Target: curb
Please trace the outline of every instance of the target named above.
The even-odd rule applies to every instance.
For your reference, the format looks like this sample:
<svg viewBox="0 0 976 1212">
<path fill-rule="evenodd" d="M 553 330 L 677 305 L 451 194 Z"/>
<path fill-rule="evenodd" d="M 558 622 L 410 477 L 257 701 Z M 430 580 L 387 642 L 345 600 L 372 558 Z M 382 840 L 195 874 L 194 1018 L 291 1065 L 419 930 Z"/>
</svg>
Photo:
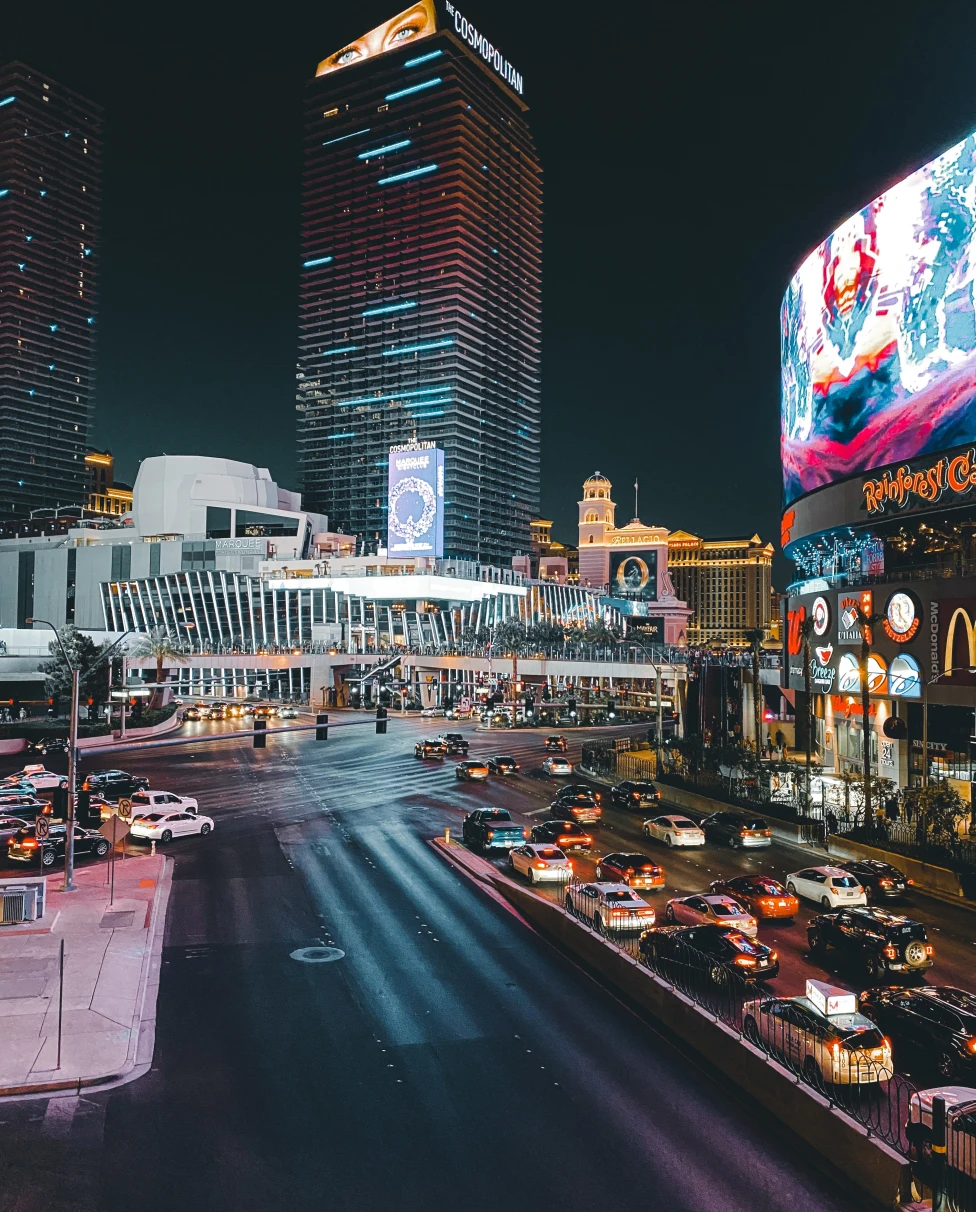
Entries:
<svg viewBox="0 0 976 1212">
<path fill-rule="evenodd" d="M 158 991 L 166 914 L 172 887 L 174 859 L 163 855 L 163 870 L 156 887 L 152 904 L 152 932 L 144 955 L 140 978 L 141 992 L 132 1020 L 126 1059 L 120 1068 L 112 1073 L 68 1080 L 31 1083 L 15 1086 L 0 1087 L 0 1101 L 17 1100 L 52 1094 L 79 1094 L 84 1090 L 95 1092 L 120 1086 L 144 1075 L 151 1066 L 155 1037 L 155 1007 Z M 150 991 L 152 995 L 152 1017 L 143 1017 Z"/>
</svg>

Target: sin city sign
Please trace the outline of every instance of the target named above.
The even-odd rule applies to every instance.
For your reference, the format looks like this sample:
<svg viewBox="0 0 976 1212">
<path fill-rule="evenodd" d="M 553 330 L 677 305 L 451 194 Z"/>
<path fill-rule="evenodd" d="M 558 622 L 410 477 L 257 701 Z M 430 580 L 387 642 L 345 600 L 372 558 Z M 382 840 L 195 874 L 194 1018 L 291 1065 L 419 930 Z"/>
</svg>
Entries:
<svg viewBox="0 0 976 1212">
<path fill-rule="evenodd" d="M 861 485 L 867 514 L 881 514 L 889 503 L 898 510 L 921 504 L 930 505 L 938 502 L 946 492 L 958 495 L 968 493 L 976 483 L 976 447 L 953 457 L 944 455 L 928 467 L 914 470 L 908 465 L 903 465 L 893 472 L 886 470 L 880 478 L 864 480 Z"/>
</svg>

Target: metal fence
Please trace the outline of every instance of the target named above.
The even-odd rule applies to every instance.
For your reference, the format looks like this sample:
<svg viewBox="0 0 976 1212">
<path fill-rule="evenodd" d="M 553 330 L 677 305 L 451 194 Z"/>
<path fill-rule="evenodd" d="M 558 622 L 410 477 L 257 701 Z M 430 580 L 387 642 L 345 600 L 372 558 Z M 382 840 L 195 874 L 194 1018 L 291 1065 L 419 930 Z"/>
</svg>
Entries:
<svg viewBox="0 0 976 1212">
<path fill-rule="evenodd" d="M 566 911 L 629 954 L 719 1022 L 725 1024 L 777 1062 L 865 1128 L 869 1137 L 876 1137 L 909 1157 L 909 1143 L 906 1133 L 912 1096 L 918 1090 L 909 1079 L 897 1073 L 889 1078 L 875 1064 L 824 1039 L 816 1040 L 810 1031 L 801 1029 L 788 1014 L 782 1017 L 759 1016 L 753 1003 L 770 997 L 761 984 L 748 979 L 707 954 L 679 942 L 669 945 L 661 934 L 622 930 L 586 919 L 574 909 L 567 891 L 564 900 Z M 830 1077 L 825 1074 L 826 1056 L 830 1056 Z"/>
</svg>

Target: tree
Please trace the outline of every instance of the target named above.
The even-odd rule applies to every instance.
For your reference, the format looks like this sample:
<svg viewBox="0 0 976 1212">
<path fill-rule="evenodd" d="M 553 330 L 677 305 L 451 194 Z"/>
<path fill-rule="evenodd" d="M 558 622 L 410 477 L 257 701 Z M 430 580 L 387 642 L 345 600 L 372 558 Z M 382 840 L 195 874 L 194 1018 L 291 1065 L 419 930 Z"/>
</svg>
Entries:
<svg viewBox="0 0 976 1212">
<path fill-rule="evenodd" d="M 858 605 L 855 609 L 855 619 L 861 635 L 859 667 L 862 714 L 862 773 L 864 792 L 864 803 L 865 823 L 870 823 L 872 819 L 872 788 L 870 755 L 871 751 L 870 689 L 869 676 L 869 662 L 872 638 L 872 628 L 883 620 L 885 616 L 879 613 L 866 614 Z"/>
<path fill-rule="evenodd" d="M 175 646 L 176 641 L 165 628 L 156 628 L 148 633 L 135 638 L 129 649 L 129 654 L 138 657 L 152 657 L 156 662 L 156 688 L 153 695 L 152 705 L 162 706 L 162 689 L 164 666 L 171 663 L 186 664 L 188 658 Z"/>
<path fill-rule="evenodd" d="M 528 629 L 527 636 L 530 644 L 534 647 L 539 648 L 553 647 L 564 644 L 565 634 L 561 625 L 551 622 L 542 621 L 534 624 Z"/>
<path fill-rule="evenodd" d="M 66 665 L 57 640 L 53 640 L 48 644 L 52 660 L 42 663 L 41 670 L 45 675 L 46 694 L 57 702 L 71 699 L 72 667 L 85 672 L 97 661 L 105 647 L 96 645 L 90 637 L 73 626 L 69 625 L 59 629 L 58 634 L 71 666 Z M 105 688 L 98 685 L 99 671 L 95 670 L 80 680 L 80 697 L 82 701 L 88 698 L 98 698 Z"/>
<path fill-rule="evenodd" d="M 803 618 L 800 627 L 802 646 L 806 719 L 805 723 L 805 767 L 804 790 L 804 814 L 809 816 L 810 810 L 811 789 L 813 714 L 813 706 L 811 682 L 811 655 L 812 637 L 814 633 L 814 618 Z"/>
<path fill-rule="evenodd" d="M 924 787 L 908 789 L 905 794 L 905 801 L 909 816 L 916 818 L 918 836 L 921 840 L 930 839 L 933 844 L 951 847 L 958 839 L 958 825 L 970 815 L 970 806 L 965 803 L 957 791 L 944 780 Z"/>
<path fill-rule="evenodd" d="M 582 639 L 584 643 L 605 647 L 613 647 L 620 642 L 620 638 L 616 632 L 607 626 L 602 619 L 588 626 L 583 632 Z"/>
<path fill-rule="evenodd" d="M 745 638 L 751 647 L 752 655 L 752 668 L 753 680 L 752 691 L 755 737 L 755 750 L 757 758 L 761 755 L 762 745 L 762 722 L 760 668 L 760 653 L 766 637 L 766 630 L 762 628 L 756 628 L 745 631 Z"/>
<path fill-rule="evenodd" d="M 519 654 L 525 651 L 528 645 L 528 638 L 525 625 L 521 619 L 513 617 L 502 621 L 495 626 L 492 636 L 492 647 L 512 656 L 512 692 L 514 695 L 518 677 L 517 659 Z"/>
</svg>

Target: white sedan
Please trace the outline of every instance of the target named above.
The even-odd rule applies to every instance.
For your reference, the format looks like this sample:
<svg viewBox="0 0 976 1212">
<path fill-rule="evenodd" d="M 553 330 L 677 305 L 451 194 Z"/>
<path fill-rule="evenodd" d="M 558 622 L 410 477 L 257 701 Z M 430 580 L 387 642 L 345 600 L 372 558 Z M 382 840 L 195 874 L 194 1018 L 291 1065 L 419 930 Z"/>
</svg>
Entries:
<svg viewBox="0 0 976 1212">
<path fill-rule="evenodd" d="M 517 872 L 527 877 L 531 883 L 554 881 L 564 882 L 572 879 L 573 873 L 572 863 L 558 846 L 530 843 L 512 849 L 509 855 L 510 866 Z"/>
<path fill-rule="evenodd" d="M 566 889 L 565 902 L 566 908 L 592 923 L 596 929 L 618 931 L 647 929 L 655 925 L 655 910 L 624 884 L 600 882 L 572 885 Z"/>
<path fill-rule="evenodd" d="M 550 776 L 558 775 L 560 776 L 573 774 L 573 764 L 564 758 L 557 756 L 548 756 L 543 763 L 543 769 L 546 774 Z"/>
<path fill-rule="evenodd" d="M 677 815 L 661 816 L 644 822 L 643 831 L 646 836 L 662 842 L 668 846 L 705 846 L 705 833 L 690 819 Z"/>
<path fill-rule="evenodd" d="M 184 812 L 165 813 L 161 812 L 153 812 L 134 819 L 131 826 L 131 837 L 152 841 L 168 842 L 177 836 L 192 834 L 208 835 L 214 827 L 214 822 L 211 818 L 194 813 Z"/>
<path fill-rule="evenodd" d="M 826 865 L 804 869 L 786 876 L 787 891 L 793 895 L 818 903 L 826 909 L 834 909 L 867 904 L 865 891 L 856 878 L 841 868 Z"/>
<path fill-rule="evenodd" d="M 278 717 L 281 719 L 296 719 L 300 716 L 298 710 L 292 706 L 282 706 L 278 712 Z"/>
<path fill-rule="evenodd" d="M 131 794 L 132 817 L 146 816 L 152 813 L 196 812 L 198 808 L 198 800 L 193 797 L 184 797 L 165 791 L 156 791 L 142 790 Z"/>
<path fill-rule="evenodd" d="M 46 770 L 43 764 L 32 764 L 27 765 L 21 770 L 3 780 L 4 784 L 15 785 L 25 781 L 31 783 L 37 790 L 56 788 L 66 781 L 65 776 Z"/>
<path fill-rule="evenodd" d="M 735 900 L 727 896 L 710 894 L 670 899 L 666 906 L 665 917 L 668 922 L 685 925 L 716 924 L 729 926 L 752 938 L 758 935 L 758 921 Z"/>
</svg>

